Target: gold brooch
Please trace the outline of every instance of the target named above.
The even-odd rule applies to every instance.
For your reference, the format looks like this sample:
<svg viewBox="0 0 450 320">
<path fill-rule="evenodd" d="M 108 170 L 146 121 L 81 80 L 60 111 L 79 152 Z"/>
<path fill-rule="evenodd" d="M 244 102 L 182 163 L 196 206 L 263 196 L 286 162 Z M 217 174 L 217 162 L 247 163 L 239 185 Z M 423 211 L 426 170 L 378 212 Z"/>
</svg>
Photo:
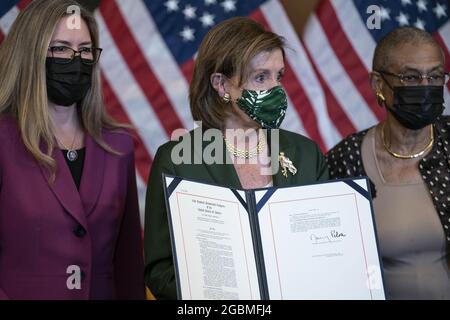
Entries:
<svg viewBox="0 0 450 320">
<path fill-rule="evenodd" d="M 289 169 L 289 172 L 293 175 L 297 174 L 297 170 L 290 159 L 284 155 L 284 152 L 280 152 L 279 157 L 278 156 L 279 160 L 282 170 L 282 174 L 287 178 L 288 174 L 287 172 Z"/>
</svg>

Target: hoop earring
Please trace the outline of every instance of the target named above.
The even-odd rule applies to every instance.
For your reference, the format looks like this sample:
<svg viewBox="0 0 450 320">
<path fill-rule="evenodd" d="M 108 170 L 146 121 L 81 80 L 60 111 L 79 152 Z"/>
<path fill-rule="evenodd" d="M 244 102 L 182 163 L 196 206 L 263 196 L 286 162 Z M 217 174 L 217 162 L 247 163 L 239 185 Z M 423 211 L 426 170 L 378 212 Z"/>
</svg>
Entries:
<svg viewBox="0 0 450 320">
<path fill-rule="evenodd" d="M 223 97 L 222 96 L 222 100 L 226 103 L 229 103 L 231 100 L 231 95 L 229 93 L 225 93 Z"/>
<path fill-rule="evenodd" d="M 383 106 L 386 100 L 386 99 L 382 93 L 381 92 L 377 92 L 376 95 L 377 101 L 379 105 L 379 106 Z"/>
</svg>

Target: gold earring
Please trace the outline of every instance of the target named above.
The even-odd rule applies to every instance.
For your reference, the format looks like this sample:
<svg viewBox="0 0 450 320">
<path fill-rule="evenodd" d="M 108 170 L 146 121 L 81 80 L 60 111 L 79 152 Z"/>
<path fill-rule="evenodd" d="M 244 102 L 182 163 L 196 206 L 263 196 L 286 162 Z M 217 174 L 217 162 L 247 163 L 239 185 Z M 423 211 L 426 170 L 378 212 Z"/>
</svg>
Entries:
<svg viewBox="0 0 450 320">
<path fill-rule="evenodd" d="M 384 96 L 381 92 L 377 92 L 376 95 L 378 104 L 381 106 L 383 106 L 383 104 L 384 104 L 386 100 Z"/>
<path fill-rule="evenodd" d="M 223 97 L 222 96 L 222 100 L 226 103 L 229 103 L 231 100 L 231 95 L 229 93 L 225 93 Z"/>
</svg>

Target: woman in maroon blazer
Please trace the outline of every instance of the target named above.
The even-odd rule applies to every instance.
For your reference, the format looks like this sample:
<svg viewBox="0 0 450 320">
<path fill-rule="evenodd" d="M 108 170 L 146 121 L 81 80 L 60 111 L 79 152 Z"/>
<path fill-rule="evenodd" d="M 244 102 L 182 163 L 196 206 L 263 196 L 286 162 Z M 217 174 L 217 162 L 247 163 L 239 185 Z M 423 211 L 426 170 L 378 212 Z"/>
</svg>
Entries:
<svg viewBox="0 0 450 320">
<path fill-rule="evenodd" d="M 18 17 L 0 49 L 0 299 L 144 299 L 142 246 L 136 187 L 132 138 L 105 114 L 102 102 L 98 60 L 102 51 L 98 47 L 98 30 L 93 16 L 70 0 L 35 0 Z"/>
</svg>

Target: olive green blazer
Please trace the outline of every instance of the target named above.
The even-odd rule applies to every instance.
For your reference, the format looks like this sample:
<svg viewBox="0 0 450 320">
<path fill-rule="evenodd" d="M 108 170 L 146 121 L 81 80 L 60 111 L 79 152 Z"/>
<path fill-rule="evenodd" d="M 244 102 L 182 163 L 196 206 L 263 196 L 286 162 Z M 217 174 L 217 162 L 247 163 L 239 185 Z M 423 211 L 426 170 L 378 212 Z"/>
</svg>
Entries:
<svg viewBox="0 0 450 320">
<path fill-rule="evenodd" d="M 179 142 L 170 141 L 159 148 L 155 156 L 149 179 L 146 197 L 144 242 L 145 256 L 145 282 L 156 298 L 161 299 L 177 299 L 175 276 L 167 214 L 164 196 L 162 174 L 164 173 L 198 181 L 234 188 L 242 189 L 238 176 L 232 164 L 216 164 L 208 165 L 204 163 L 200 164 L 185 164 L 175 165 L 171 160 L 172 149 Z M 282 174 L 280 169 L 277 174 L 273 175 L 273 186 L 278 187 L 294 186 L 313 183 L 317 181 L 328 180 L 329 176 L 325 160 L 317 144 L 311 140 L 301 135 L 280 129 L 279 134 L 279 152 L 284 152 L 285 156 L 289 158 L 298 170 L 297 174 L 293 175 L 288 172 L 288 178 Z M 278 161 L 278 154 L 273 154 L 272 161 Z M 224 152 L 225 158 L 229 156 L 224 145 Z M 204 149 L 210 142 L 203 142 Z M 193 154 L 200 152 L 192 149 Z M 188 134 L 193 137 L 193 130 Z"/>
</svg>

